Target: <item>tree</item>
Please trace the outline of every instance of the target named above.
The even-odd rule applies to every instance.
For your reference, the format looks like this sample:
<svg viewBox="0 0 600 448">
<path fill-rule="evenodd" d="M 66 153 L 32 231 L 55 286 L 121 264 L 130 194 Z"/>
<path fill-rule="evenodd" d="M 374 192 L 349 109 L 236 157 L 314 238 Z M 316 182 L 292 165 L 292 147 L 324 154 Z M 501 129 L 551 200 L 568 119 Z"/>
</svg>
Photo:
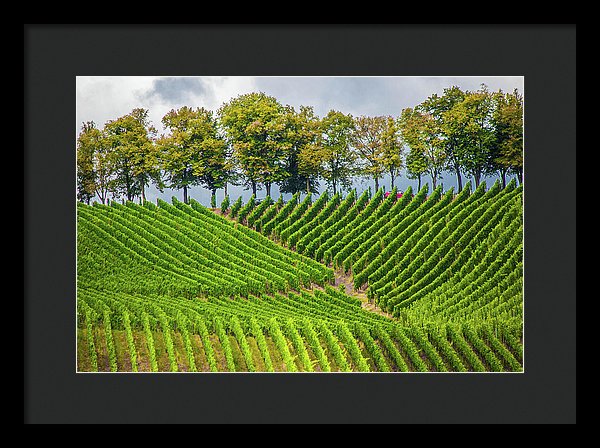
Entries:
<svg viewBox="0 0 600 448">
<path fill-rule="evenodd" d="M 462 177 L 461 172 L 463 168 L 464 160 L 464 151 L 468 144 L 465 140 L 464 120 L 456 120 L 454 114 L 454 107 L 464 101 L 466 93 L 456 86 L 444 89 L 442 97 L 434 94 L 427 98 L 424 102 L 420 104 L 421 109 L 432 115 L 438 124 L 438 128 L 440 132 L 440 137 L 444 142 L 447 159 L 447 169 L 455 172 L 457 177 L 458 191 L 462 190 Z"/>
<path fill-rule="evenodd" d="M 76 162 L 77 170 L 77 199 L 82 202 L 89 204 L 91 200 L 96 194 L 96 181 L 98 176 L 96 170 L 95 161 L 102 149 L 102 132 L 96 128 L 94 121 L 83 122 L 82 129 L 77 140 Z M 104 197 L 101 198 L 104 204 Z"/>
<path fill-rule="evenodd" d="M 317 192 L 315 188 L 318 184 L 317 179 L 322 176 L 324 163 L 325 163 L 326 151 L 320 144 L 320 136 L 318 136 L 316 141 L 301 148 L 297 156 L 298 172 L 303 174 L 307 179 L 315 179 L 315 186 L 308 183 L 306 185 L 306 193 Z"/>
<path fill-rule="evenodd" d="M 403 166 L 403 143 L 398 125 L 391 115 L 387 117 L 382 137 L 382 155 L 381 162 L 385 171 L 386 171 L 390 174 L 391 182 L 391 188 L 394 189 L 395 178 L 399 176 L 400 171 Z"/>
<path fill-rule="evenodd" d="M 310 153 L 314 154 L 315 160 L 314 165 L 318 164 L 322 177 L 326 180 L 334 195 L 337 193 L 338 187 L 347 188 L 351 188 L 352 178 L 356 168 L 357 155 L 353 150 L 351 144 L 352 134 L 354 130 L 354 119 L 350 114 L 346 115 L 338 111 L 332 110 L 321 120 L 320 133 L 316 144 L 308 148 L 304 158 Z"/>
<path fill-rule="evenodd" d="M 136 108 L 131 113 L 117 119 L 107 122 L 104 128 L 109 146 L 109 156 L 113 165 L 115 177 L 112 182 L 111 191 L 118 196 L 124 194 L 127 200 L 133 200 L 136 196 L 140 196 L 145 201 L 145 188 L 150 182 L 154 182 L 158 188 L 162 190 L 162 183 L 157 149 L 153 141 L 157 130 L 149 123 L 147 109 Z"/>
<path fill-rule="evenodd" d="M 418 177 L 420 186 L 420 176 L 425 173 L 431 176 L 433 190 L 437 184 L 437 180 L 442 178 L 442 173 L 447 161 L 447 156 L 444 143 L 440 135 L 440 131 L 439 126 L 433 116 L 423 111 L 418 106 L 415 108 L 407 108 L 402 111 L 399 121 L 403 139 L 411 150 L 407 156 L 407 168 L 412 177 Z"/>
<path fill-rule="evenodd" d="M 410 179 L 418 179 L 418 186 L 417 190 L 421 190 L 421 177 L 427 173 L 427 160 L 424 155 L 423 151 L 418 147 L 410 147 L 409 151 L 406 157 L 406 162 L 407 177 Z"/>
<path fill-rule="evenodd" d="M 240 169 L 246 185 L 251 188 L 255 196 L 259 185 L 264 185 L 268 196 L 270 196 L 271 185 L 285 178 L 287 174 L 285 170 L 285 144 L 282 140 L 282 129 L 283 123 L 280 117 L 284 110 L 276 99 L 261 92 L 257 93 L 242 94 L 225 104 L 218 110 L 219 121 L 228 141 L 233 147 L 235 158 Z"/>
<path fill-rule="evenodd" d="M 495 139 L 491 154 L 490 166 L 490 170 L 496 170 L 500 173 L 503 187 L 506 185 L 506 174 L 509 172 L 516 174 L 520 183 L 522 183 L 523 157 L 523 97 L 516 89 L 511 93 L 503 93 L 501 90 L 494 94 L 494 99 L 495 105 L 492 119 Z"/>
<path fill-rule="evenodd" d="M 224 167 L 225 180 L 223 188 L 224 188 L 224 196 L 228 196 L 228 185 L 240 185 L 240 176 L 237 170 L 234 154 L 234 151 L 232 145 L 227 143 L 227 142 L 223 136 L 220 137 L 224 140 L 225 148 L 225 153 L 224 155 L 226 163 Z M 217 121 L 217 127 L 218 125 L 218 119 Z"/>
<path fill-rule="evenodd" d="M 203 109 L 199 109 L 199 127 L 202 131 L 194 137 L 199 137 L 198 146 L 199 153 L 198 158 L 198 163 L 194 165 L 193 172 L 198 178 L 200 185 L 210 190 L 212 196 L 216 196 L 216 190 L 222 188 L 226 188 L 227 181 L 232 177 L 231 172 L 233 164 L 226 142 L 218 133 L 218 128 L 216 119 L 212 117 L 212 112 Z"/>
<path fill-rule="evenodd" d="M 170 130 L 170 134 L 166 136 L 161 136 L 157 143 L 161 150 L 161 165 L 167 176 L 170 188 L 183 189 L 184 203 L 189 203 L 188 190 L 191 186 L 200 185 L 210 190 L 212 195 L 216 194 L 216 189 L 223 188 L 227 179 L 230 162 L 227 158 L 227 147 L 225 142 L 218 134 L 217 122 L 213 117 L 212 112 L 203 108 L 192 109 L 186 105 L 177 110 L 173 109 L 162 118 L 163 125 Z"/>
<path fill-rule="evenodd" d="M 284 147 L 286 153 L 285 160 L 285 170 L 289 175 L 278 182 L 280 192 L 294 194 L 299 191 L 303 191 L 307 193 L 318 192 L 319 183 L 318 181 L 319 169 L 315 170 L 310 164 L 302 163 L 300 154 L 306 148 L 316 143 L 318 137 L 319 127 L 319 119 L 315 115 L 312 107 L 300 106 L 300 110 L 296 112 L 293 107 L 288 105 L 284 107 L 284 112 L 281 116 L 283 135 L 281 137 L 281 143 Z"/>
<path fill-rule="evenodd" d="M 383 163 L 384 154 L 383 141 L 383 136 L 386 131 L 387 125 L 387 117 L 381 116 L 372 117 L 366 116 L 360 116 L 355 118 L 354 125 L 354 132 L 352 136 L 352 143 L 362 164 L 360 168 L 360 173 L 374 179 L 375 187 L 376 192 L 379 188 L 379 179 L 382 178 L 385 171 L 385 167 Z"/>
<path fill-rule="evenodd" d="M 482 176 L 489 173 L 489 162 L 494 145 L 495 137 L 492 119 L 494 104 L 492 95 L 483 83 L 480 90 L 473 92 L 467 91 L 463 100 L 456 104 L 452 108 L 446 115 L 446 121 L 451 124 L 454 133 L 461 142 L 461 162 L 466 173 L 474 177 L 476 188 L 479 184 Z"/>
</svg>

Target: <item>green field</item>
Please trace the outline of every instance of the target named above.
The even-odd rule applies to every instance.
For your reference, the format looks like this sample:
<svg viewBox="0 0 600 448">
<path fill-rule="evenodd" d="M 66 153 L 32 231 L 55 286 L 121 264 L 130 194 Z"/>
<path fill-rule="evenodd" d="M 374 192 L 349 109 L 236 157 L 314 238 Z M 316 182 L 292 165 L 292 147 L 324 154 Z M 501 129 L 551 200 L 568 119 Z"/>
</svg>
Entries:
<svg viewBox="0 0 600 448">
<path fill-rule="evenodd" d="M 192 199 L 188 205 L 178 201 L 137 204 L 133 202 L 87 205 L 77 202 L 77 371 L 262 372 L 523 372 L 523 238 L 522 187 L 512 182 L 502 189 L 498 181 L 488 189 L 484 183 L 472 191 L 469 184 L 460 192 L 422 189 L 414 194 L 410 189 L 397 199 L 395 189 L 386 199 L 382 189 L 374 193 L 293 197 L 290 201 L 234 202 L 224 211 L 207 209 Z"/>
</svg>

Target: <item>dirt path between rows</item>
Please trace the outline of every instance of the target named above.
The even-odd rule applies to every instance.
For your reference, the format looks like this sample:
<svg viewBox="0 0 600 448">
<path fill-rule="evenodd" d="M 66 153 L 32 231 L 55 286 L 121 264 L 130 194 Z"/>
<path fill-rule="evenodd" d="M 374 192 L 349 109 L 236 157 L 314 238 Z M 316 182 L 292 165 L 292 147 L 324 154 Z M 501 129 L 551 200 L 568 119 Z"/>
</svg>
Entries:
<svg viewBox="0 0 600 448">
<path fill-rule="evenodd" d="M 339 287 L 340 285 L 344 285 L 346 294 L 358 298 L 362 302 L 361 305 L 366 310 L 377 313 L 389 318 L 393 318 L 391 314 L 385 312 L 374 303 L 370 302 L 365 291 L 361 289 L 357 290 L 354 290 L 354 284 L 352 276 L 346 273 L 342 270 L 334 270 L 335 282 L 335 287 Z"/>
</svg>

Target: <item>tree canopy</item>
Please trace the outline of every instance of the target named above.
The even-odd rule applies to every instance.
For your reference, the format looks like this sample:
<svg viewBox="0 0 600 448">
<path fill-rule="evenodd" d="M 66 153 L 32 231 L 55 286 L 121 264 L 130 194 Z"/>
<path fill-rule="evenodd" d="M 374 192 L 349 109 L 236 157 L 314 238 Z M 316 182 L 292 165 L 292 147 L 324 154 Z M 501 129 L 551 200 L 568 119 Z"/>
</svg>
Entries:
<svg viewBox="0 0 600 448">
<path fill-rule="evenodd" d="M 254 92 L 237 96 L 224 104 L 214 112 L 205 108 L 184 106 L 168 111 L 161 120 L 166 133 L 158 136 L 147 109 L 135 108 L 130 113 L 106 122 L 101 129 L 93 121 L 83 122 L 77 141 L 77 200 L 88 203 L 97 196 L 104 204 L 110 197 L 145 200 L 145 189 L 152 184 L 161 191 L 166 187 L 183 191 L 184 202 L 188 202 L 188 191 L 193 185 L 209 189 L 214 203 L 217 190 L 224 189 L 227 196 L 227 184 L 242 185 L 256 196 L 263 187 L 270 198 L 272 185 L 278 185 L 280 193 L 317 193 L 322 181 L 333 195 L 350 188 L 355 176 L 372 178 L 376 191 L 383 176 L 390 175 L 392 186 L 402 171 L 410 179 L 417 179 L 420 189 L 423 176 L 429 176 L 434 189 L 447 171 L 456 174 L 458 190 L 462 189 L 463 176 L 473 177 L 477 187 L 484 175 L 499 175 L 505 185 L 507 175 L 515 175 L 523 183 L 523 96 L 516 90 L 491 92 L 483 83 L 477 91 L 464 91 L 456 86 L 446 87 L 441 95 L 433 94 L 419 104 L 399 110 L 397 116 L 354 116 L 332 109 L 323 117 L 316 116 L 312 106 L 302 105 L 296 108 L 262 92 Z"/>
</svg>

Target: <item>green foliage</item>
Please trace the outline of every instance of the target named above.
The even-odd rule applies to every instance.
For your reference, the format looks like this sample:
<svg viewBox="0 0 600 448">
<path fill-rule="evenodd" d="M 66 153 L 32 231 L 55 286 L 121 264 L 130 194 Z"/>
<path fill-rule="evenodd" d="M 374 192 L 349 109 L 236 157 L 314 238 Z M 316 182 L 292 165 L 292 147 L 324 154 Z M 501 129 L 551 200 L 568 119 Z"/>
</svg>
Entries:
<svg viewBox="0 0 600 448">
<path fill-rule="evenodd" d="M 89 354 L 91 371 L 98 371 L 98 367 L 97 356 L 96 348 L 94 340 L 94 328 L 91 316 L 92 312 L 88 306 L 84 304 L 84 310 L 85 324 L 87 336 Z"/>
<path fill-rule="evenodd" d="M 483 83 L 477 91 L 464 91 L 456 86 L 445 88 L 442 95 L 433 94 L 421 103 L 405 109 L 397 116 L 353 116 L 331 109 L 323 119 L 316 116 L 311 106 L 300 106 L 298 110 L 262 92 L 253 92 L 233 98 L 214 112 L 204 108 L 185 106 L 168 111 L 161 120 L 168 133 L 159 137 L 146 109 L 138 108 L 98 128 L 94 122 L 83 122 L 77 141 L 77 199 L 88 204 L 96 196 L 105 204 L 110 196 L 132 200 L 138 196 L 145 201 L 145 190 L 152 183 L 162 192 L 165 186 L 183 190 L 183 201 L 188 202 L 188 189 L 199 184 L 213 193 L 230 183 L 246 185 L 254 194 L 264 186 L 269 196 L 271 187 L 275 182 L 283 193 L 309 192 L 318 193 L 319 183 L 323 179 L 334 194 L 349 188 L 356 174 L 375 178 L 375 191 L 383 173 L 391 175 L 392 188 L 401 168 L 406 168 L 408 178 L 419 180 L 419 190 L 422 176 L 429 175 L 435 189 L 443 171 L 450 170 L 457 174 L 460 191 L 462 184 L 461 174 L 473 176 L 477 186 L 483 175 L 500 173 L 504 186 L 506 174 L 514 174 L 522 181 L 523 159 L 523 96 L 516 90 L 491 92 Z"/>
<path fill-rule="evenodd" d="M 214 322 L 215 326 L 215 332 L 218 336 L 221 347 L 226 360 L 227 370 L 231 372 L 236 372 L 236 366 L 234 361 L 232 349 L 230 341 L 222 320 L 220 317 L 216 317 Z"/>
<path fill-rule="evenodd" d="M 231 208 L 230 215 L 234 219 L 237 215 L 240 209 L 242 208 L 243 204 L 242 196 L 239 196 L 237 200 L 236 200 Z"/>
<path fill-rule="evenodd" d="M 229 195 L 226 195 L 223 200 L 221 204 L 221 212 L 224 216 L 226 214 L 229 208 L 230 204 L 230 200 Z"/>
<path fill-rule="evenodd" d="M 406 167 L 409 174 L 412 178 L 418 177 L 424 174 L 429 174 L 432 179 L 433 188 L 435 189 L 437 185 L 437 180 L 441 178 L 441 174 L 446 166 L 448 156 L 444 142 L 440 135 L 440 130 L 439 123 L 430 115 L 416 107 L 415 109 L 408 108 L 403 110 L 399 121 L 402 137 L 410 149 L 410 151 L 406 158 Z"/>
<path fill-rule="evenodd" d="M 327 372 L 331 372 L 331 366 L 328 360 L 324 350 L 320 342 L 318 335 L 313 326 L 310 319 L 305 316 L 302 320 L 301 330 L 303 333 L 308 343 L 316 357 L 322 371 Z"/>
<path fill-rule="evenodd" d="M 267 194 L 270 194 L 270 185 L 285 178 L 287 174 L 284 167 L 286 148 L 281 117 L 284 112 L 284 107 L 274 98 L 261 92 L 240 95 L 221 106 L 218 111 L 220 123 L 224 130 L 228 141 L 234 150 L 235 158 L 242 173 L 248 184 L 252 185 L 254 195 L 258 184 L 264 184 L 267 188 Z"/>
<path fill-rule="evenodd" d="M 150 326 L 148 313 L 144 311 L 141 318 L 146 341 L 148 345 L 148 349 L 151 369 L 152 372 L 158 372 L 158 365 L 156 357 L 156 352 L 154 342 L 154 340 Z"/>
<path fill-rule="evenodd" d="M 117 358 L 114 343 L 112 331 L 110 309 L 105 309 L 103 313 L 103 319 L 105 338 L 107 349 L 109 361 L 109 367 L 111 372 L 117 372 Z"/>
<path fill-rule="evenodd" d="M 272 317 L 269 321 L 269 332 L 285 364 L 286 372 L 296 372 L 298 371 L 289 349 L 288 343 L 281 330 L 278 322 L 276 318 Z"/>
<path fill-rule="evenodd" d="M 307 351 L 302 337 L 299 332 L 293 319 L 289 318 L 285 320 L 284 325 L 285 333 L 291 341 L 300 360 L 303 367 L 303 371 L 311 372 L 315 371 Z"/>
<path fill-rule="evenodd" d="M 342 341 L 352 360 L 354 367 L 361 372 L 368 372 L 372 369 L 370 369 L 366 360 L 363 356 L 354 336 L 353 335 L 347 325 L 344 321 L 340 321 L 336 328 L 338 337 Z"/>
<path fill-rule="evenodd" d="M 102 131 L 96 128 L 95 122 L 91 122 L 83 123 L 82 130 L 78 137 L 77 142 L 76 164 L 77 170 L 77 199 L 88 204 L 97 193 L 104 202 L 108 193 L 108 177 L 110 174 L 110 168 L 105 156 L 107 149 Z"/>
<path fill-rule="evenodd" d="M 312 107 L 300 106 L 298 113 L 292 106 L 286 106 L 281 118 L 282 131 L 280 135 L 281 141 L 285 148 L 285 155 L 284 168 L 287 176 L 278 182 L 280 192 L 285 193 L 295 193 L 299 192 L 312 193 L 318 193 L 319 183 L 317 179 L 320 171 L 317 166 L 307 162 L 301 157 L 304 151 L 315 146 L 318 140 L 319 132 L 319 119 L 315 115 Z"/>
<path fill-rule="evenodd" d="M 157 311 L 157 315 L 162 331 L 162 333 L 170 365 L 170 372 L 178 372 L 178 365 L 171 333 L 172 329 L 170 324 L 169 319 L 165 312 L 159 309 Z"/>
<path fill-rule="evenodd" d="M 244 358 L 246 365 L 247 371 L 251 372 L 255 372 L 256 370 L 249 345 L 244 331 L 239 320 L 235 315 L 231 319 L 231 327 L 234 334 L 237 340 Z"/>
<path fill-rule="evenodd" d="M 231 162 L 227 156 L 227 147 L 224 140 L 219 137 L 217 126 L 217 122 L 212 112 L 203 108 L 194 109 L 184 106 L 177 110 L 173 109 L 162 118 L 163 125 L 170 130 L 170 134 L 161 137 L 157 142 L 160 153 L 161 168 L 167 176 L 169 188 L 184 189 L 184 202 L 187 202 L 187 189 L 196 185 L 201 185 L 212 191 L 223 187 L 228 178 L 228 172 L 231 168 Z"/>
<path fill-rule="evenodd" d="M 321 121 L 319 127 L 320 132 L 316 144 L 305 147 L 300 153 L 300 165 L 305 171 L 318 173 L 327 183 L 334 195 L 344 188 L 349 189 L 356 167 L 357 155 L 352 146 L 352 137 L 354 129 L 354 121 L 352 116 L 332 109 Z"/>
<path fill-rule="evenodd" d="M 180 312 L 178 312 L 176 318 L 177 331 L 182 335 L 183 340 L 189 368 L 189 371 L 193 372 L 197 371 L 194 355 L 193 348 L 191 341 L 190 334 L 188 330 L 188 319 Z"/>
<path fill-rule="evenodd" d="M 200 335 L 209 367 L 211 372 L 217 372 L 218 370 L 214 349 L 210 340 L 210 336 L 207 328 L 204 321 L 201 317 L 197 317 L 195 322 L 196 332 Z"/>
<path fill-rule="evenodd" d="M 244 206 L 240 209 L 238 215 L 237 213 L 237 218 L 238 222 L 245 222 L 246 218 L 255 207 L 256 204 L 255 195 L 253 194 Z"/>
<path fill-rule="evenodd" d="M 153 143 L 156 130 L 150 123 L 148 117 L 148 110 L 139 108 L 134 109 L 131 113 L 106 123 L 104 129 L 106 143 L 110 149 L 108 156 L 114 177 L 110 182 L 110 191 L 118 196 L 124 195 L 127 200 L 132 200 L 137 196 L 144 196 L 145 187 L 152 181 L 161 187 L 160 174 L 161 170 L 159 148 Z"/>
<path fill-rule="evenodd" d="M 263 331 L 255 317 L 249 317 L 251 331 L 256 340 L 258 346 L 264 362 L 265 366 L 267 372 L 273 372 L 274 369 L 269 351 L 267 345 Z"/>
<path fill-rule="evenodd" d="M 136 372 L 138 371 L 137 366 L 137 351 L 134 342 L 128 311 L 124 309 L 122 318 L 126 334 L 127 341 L 129 350 L 132 371 Z"/>
<path fill-rule="evenodd" d="M 379 189 L 378 181 L 387 171 L 392 173 L 392 179 L 401 165 L 401 146 L 394 121 L 391 116 L 378 116 L 374 117 L 366 116 L 361 116 L 355 118 L 352 142 L 360 162 L 358 169 L 358 173 L 371 178 L 375 180 L 375 190 Z"/>
<path fill-rule="evenodd" d="M 523 97 L 516 89 L 510 93 L 497 92 L 493 94 L 494 108 L 492 115 L 492 124 L 494 131 L 494 141 L 491 152 L 488 170 L 492 172 L 497 170 L 503 175 L 507 172 L 513 172 L 522 178 L 523 162 Z"/>
</svg>

